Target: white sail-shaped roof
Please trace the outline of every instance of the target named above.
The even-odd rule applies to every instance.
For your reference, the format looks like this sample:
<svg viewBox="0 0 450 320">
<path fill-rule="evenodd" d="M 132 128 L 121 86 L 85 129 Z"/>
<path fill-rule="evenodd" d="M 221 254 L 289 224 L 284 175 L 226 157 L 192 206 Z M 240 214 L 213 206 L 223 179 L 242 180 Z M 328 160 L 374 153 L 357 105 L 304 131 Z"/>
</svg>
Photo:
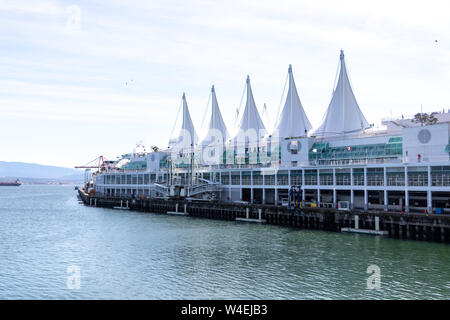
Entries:
<svg viewBox="0 0 450 320">
<path fill-rule="evenodd" d="M 318 137 L 323 137 L 323 138 L 345 134 L 359 132 L 370 127 L 359 107 L 352 90 L 348 76 L 344 58 L 344 53 L 341 49 L 340 60 L 340 69 L 339 78 L 330 103 L 320 127 L 313 133 Z"/>
<path fill-rule="evenodd" d="M 228 131 L 225 124 L 221 113 L 219 107 L 216 96 L 214 84 L 211 89 L 211 99 L 212 103 L 211 110 L 211 116 L 208 128 L 208 131 L 202 143 L 211 143 L 214 139 L 217 143 L 219 139 L 221 143 L 226 141 L 229 137 Z"/>
<path fill-rule="evenodd" d="M 259 136 L 261 132 L 265 130 L 265 127 L 262 121 L 255 103 L 253 95 L 251 88 L 249 75 L 247 78 L 246 82 L 247 94 L 247 99 L 245 107 L 239 126 L 239 131 L 246 133 L 250 130 L 255 130 L 256 134 Z"/>
<path fill-rule="evenodd" d="M 308 131 L 310 131 L 312 128 L 311 124 L 306 115 L 300 100 L 296 87 L 293 76 L 292 70 L 292 66 L 289 65 L 288 73 L 289 79 L 289 87 L 284 106 L 282 113 L 274 130 L 278 130 L 278 136 L 281 138 L 288 138 L 295 137 L 306 136 Z"/>
<path fill-rule="evenodd" d="M 183 106 L 182 115 L 182 123 L 179 135 L 173 142 L 173 146 L 176 146 L 178 148 L 187 148 L 193 146 L 197 143 L 198 139 L 191 117 L 189 111 L 185 95 L 183 92 L 182 102 Z"/>
</svg>

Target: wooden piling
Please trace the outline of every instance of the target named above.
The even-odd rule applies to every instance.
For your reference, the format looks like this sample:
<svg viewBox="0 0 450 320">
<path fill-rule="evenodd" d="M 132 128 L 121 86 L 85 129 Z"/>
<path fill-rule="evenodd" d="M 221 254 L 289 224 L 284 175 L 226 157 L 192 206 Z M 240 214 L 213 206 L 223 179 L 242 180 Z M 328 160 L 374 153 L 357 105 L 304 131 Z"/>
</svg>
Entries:
<svg viewBox="0 0 450 320">
<path fill-rule="evenodd" d="M 334 209 L 316 208 L 290 209 L 280 206 L 226 203 L 220 202 L 215 203 L 195 201 L 183 202 L 176 200 L 140 199 L 92 197 L 78 189 L 80 199 L 87 205 L 94 206 L 112 208 L 116 206 L 124 207 L 124 205 L 129 209 L 160 214 L 165 214 L 169 211 L 181 211 L 180 204 L 184 205 L 182 212 L 198 217 L 212 219 L 228 220 L 233 221 L 237 218 L 248 218 L 263 221 L 268 224 L 297 228 L 336 231 L 340 232 L 342 228 L 351 228 L 355 227 L 379 231 L 389 231 L 389 236 L 394 238 L 413 239 L 429 241 L 449 242 L 450 216 L 446 215 L 403 214 L 391 212 L 363 212 L 355 210 L 348 212 L 342 212 Z"/>
</svg>

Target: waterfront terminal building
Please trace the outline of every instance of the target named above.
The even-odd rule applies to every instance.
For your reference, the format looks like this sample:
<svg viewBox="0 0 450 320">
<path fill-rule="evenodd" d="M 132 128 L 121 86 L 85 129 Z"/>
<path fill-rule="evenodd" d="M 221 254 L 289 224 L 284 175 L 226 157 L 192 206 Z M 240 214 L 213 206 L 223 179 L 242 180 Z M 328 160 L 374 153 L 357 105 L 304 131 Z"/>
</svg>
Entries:
<svg viewBox="0 0 450 320">
<path fill-rule="evenodd" d="M 288 86 L 284 105 L 272 133 L 267 131 L 257 109 L 248 76 L 246 82 L 246 103 L 238 124 L 239 130 L 234 136 L 230 136 L 219 109 L 214 86 L 211 90 L 211 115 L 208 134 L 200 140 L 190 116 L 185 94 L 182 98 L 182 123 L 178 137 L 170 141 L 167 150 L 147 150 L 139 144 L 132 153 L 124 155 L 115 161 L 105 161 L 96 173 L 86 172 L 86 181 L 97 196 L 136 198 L 177 198 L 265 204 L 288 205 L 294 202 L 303 206 L 330 207 L 346 210 L 355 209 L 409 212 L 450 213 L 450 113 L 445 111 L 433 113 L 433 121 L 409 118 L 383 120 L 381 127 L 376 128 L 368 123 L 358 104 L 350 84 L 343 52 L 341 50 L 339 73 L 330 103 L 320 126 L 314 129 L 311 125 L 301 103 L 295 83 L 291 65 L 288 71 Z"/>
</svg>

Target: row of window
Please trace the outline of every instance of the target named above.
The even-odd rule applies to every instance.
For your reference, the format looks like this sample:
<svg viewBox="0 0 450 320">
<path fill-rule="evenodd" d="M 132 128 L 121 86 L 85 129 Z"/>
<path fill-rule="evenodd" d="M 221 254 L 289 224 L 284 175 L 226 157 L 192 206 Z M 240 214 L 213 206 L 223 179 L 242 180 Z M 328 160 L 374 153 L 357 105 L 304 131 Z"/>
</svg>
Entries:
<svg viewBox="0 0 450 320">
<path fill-rule="evenodd" d="M 105 175 L 100 178 L 103 183 L 107 185 L 113 184 L 132 185 L 147 185 L 153 183 L 162 183 L 167 181 L 167 174 L 162 175 L 150 174 L 130 174 L 126 175 Z M 231 185 L 275 185 L 275 175 L 269 175 L 253 174 L 253 178 L 250 171 L 242 175 L 242 181 L 240 174 L 231 174 Z M 384 186 L 384 179 L 383 168 L 378 168 L 374 170 L 367 171 L 367 186 Z M 408 175 L 408 186 L 428 186 L 428 172 L 410 172 Z M 302 175 L 296 174 L 291 175 L 290 180 L 288 174 L 277 174 L 277 185 L 302 185 Z M 438 172 L 434 171 L 431 175 L 431 186 L 450 186 L 450 175 L 446 172 Z M 405 186 L 405 177 L 404 172 L 388 172 L 386 177 L 387 179 L 387 186 Z M 221 181 L 222 185 L 230 185 L 230 173 L 219 173 L 211 174 L 209 173 L 199 174 L 204 179 L 210 180 L 211 176 L 217 182 Z M 305 170 L 304 181 L 304 185 L 318 185 L 318 176 L 316 170 Z M 335 174 L 335 179 L 336 185 L 351 185 L 351 178 L 350 173 L 341 174 Z M 320 185 L 334 185 L 333 173 L 319 174 Z M 363 173 L 355 169 L 353 176 L 353 185 L 358 186 L 364 186 L 365 182 Z M 180 183 L 186 183 L 187 180 L 184 174 L 179 177 Z"/>
<path fill-rule="evenodd" d="M 105 175 L 101 177 L 100 178 L 104 184 L 134 184 L 132 185 L 141 184 L 148 184 L 162 181 L 165 179 L 161 176 L 157 176 L 156 174 L 143 174 L 139 175 Z"/>
<path fill-rule="evenodd" d="M 419 174 L 413 173 L 408 174 L 408 186 L 428 186 L 428 174 L 426 173 Z M 404 173 L 400 173 L 396 174 L 387 174 L 387 186 L 404 186 L 405 184 Z M 255 175 L 253 178 L 253 185 L 275 185 L 275 175 L 267 175 L 263 177 L 262 175 Z M 432 186 L 450 186 L 450 175 L 432 174 Z M 367 174 L 367 186 L 384 186 L 384 174 Z M 232 185 L 251 185 L 251 176 L 242 176 L 242 184 L 239 175 L 232 175 Z M 351 178 L 350 174 L 346 174 L 342 175 L 336 175 L 336 185 L 351 185 Z M 321 185 L 333 185 L 333 175 L 326 174 L 319 176 Z M 364 186 L 364 175 L 358 175 L 353 175 L 353 185 L 358 186 Z M 305 185 L 317 185 L 317 175 L 313 175 L 305 176 Z M 278 185 L 289 185 L 289 177 L 286 175 L 279 175 L 277 178 Z M 291 185 L 302 185 L 302 176 L 291 176 Z M 222 184 L 227 185 L 229 184 L 229 177 L 227 173 L 222 176 Z"/>
</svg>

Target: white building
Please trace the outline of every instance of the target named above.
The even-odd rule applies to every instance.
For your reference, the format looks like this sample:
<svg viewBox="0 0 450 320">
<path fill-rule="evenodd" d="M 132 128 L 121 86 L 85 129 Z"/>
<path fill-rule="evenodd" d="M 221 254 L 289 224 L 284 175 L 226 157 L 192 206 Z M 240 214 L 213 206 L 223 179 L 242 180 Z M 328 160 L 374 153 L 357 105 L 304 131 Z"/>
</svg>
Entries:
<svg viewBox="0 0 450 320">
<path fill-rule="evenodd" d="M 183 93 L 183 119 L 179 137 L 173 140 L 167 150 L 149 153 L 131 158 L 129 163 L 94 175 L 96 193 L 111 197 L 168 197 L 172 196 L 274 204 L 284 203 L 287 198 L 291 199 L 294 188 L 303 205 L 337 207 L 339 202 L 347 202 L 351 208 L 362 209 L 450 213 L 450 117 L 444 112 L 435 114 L 438 124 L 423 126 L 408 119 L 386 120 L 383 128 L 372 128 L 362 113 L 349 82 L 344 56 L 341 51 L 339 77 L 330 103 L 320 126 L 314 131 L 301 104 L 290 65 L 289 70 L 289 87 L 282 113 L 276 123 L 274 132 L 268 135 L 257 108 L 248 77 L 246 83 L 246 104 L 238 126 L 239 130 L 231 139 L 221 115 L 214 88 L 212 92 L 211 117 L 207 134 L 199 144 Z"/>
</svg>

